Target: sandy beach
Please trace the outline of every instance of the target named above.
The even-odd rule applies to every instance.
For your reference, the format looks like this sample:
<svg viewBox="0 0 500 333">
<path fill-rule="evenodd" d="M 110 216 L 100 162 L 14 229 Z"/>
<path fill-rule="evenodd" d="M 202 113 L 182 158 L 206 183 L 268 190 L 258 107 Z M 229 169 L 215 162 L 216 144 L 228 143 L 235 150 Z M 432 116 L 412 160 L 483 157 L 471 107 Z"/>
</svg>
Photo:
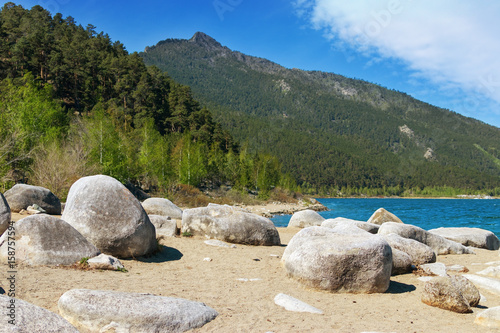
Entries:
<svg viewBox="0 0 500 333">
<path fill-rule="evenodd" d="M 486 299 L 470 314 L 459 314 L 426 305 L 419 300 L 424 283 L 414 273 L 392 277 L 389 290 L 383 294 L 335 294 L 307 289 L 297 282 L 287 277 L 280 261 L 286 246 L 295 233 L 301 229 L 278 228 L 282 245 L 273 247 L 236 245 L 236 248 L 223 248 L 206 245 L 202 237 L 174 237 L 161 240 L 162 251 L 154 256 L 135 260 L 121 260 L 128 272 L 87 270 L 59 267 L 32 267 L 20 265 L 16 285 L 17 297 L 57 313 L 57 301 L 64 292 L 74 288 L 80 288 L 145 293 L 200 301 L 217 310 L 219 315 L 216 319 L 193 332 L 492 332 L 496 331 L 474 324 L 476 314 L 488 308 L 500 305 L 500 296 L 481 290 Z M 500 261 L 499 252 L 477 249 L 475 255 L 456 255 L 438 256 L 438 262 L 465 265 L 472 274 L 485 268 L 487 263 Z M 273 300 L 278 293 L 288 294 L 324 311 L 324 315 L 290 312 L 275 304 Z M 6 281 L 7 265 L 2 265 L 0 280 L 2 284 Z"/>
</svg>

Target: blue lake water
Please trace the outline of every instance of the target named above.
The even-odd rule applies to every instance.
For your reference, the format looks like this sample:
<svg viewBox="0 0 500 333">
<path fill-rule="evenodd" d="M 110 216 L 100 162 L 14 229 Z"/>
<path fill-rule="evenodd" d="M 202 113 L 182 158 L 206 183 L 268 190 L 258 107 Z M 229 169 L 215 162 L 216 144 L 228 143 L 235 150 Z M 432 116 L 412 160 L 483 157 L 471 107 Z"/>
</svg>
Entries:
<svg viewBox="0 0 500 333">
<path fill-rule="evenodd" d="M 471 227 L 482 228 L 493 232 L 500 238 L 500 199 L 487 200 L 473 199 L 415 199 L 372 198 L 368 199 L 316 199 L 330 210 L 319 213 L 326 218 L 343 217 L 363 221 L 367 221 L 375 210 L 382 207 L 398 216 L 404 223 L 418 226 L 426 230 L 441 227 Z M 291 215 L 281 215 L 271 219 L 277 227 L 287 227 Z"/>
</svg>

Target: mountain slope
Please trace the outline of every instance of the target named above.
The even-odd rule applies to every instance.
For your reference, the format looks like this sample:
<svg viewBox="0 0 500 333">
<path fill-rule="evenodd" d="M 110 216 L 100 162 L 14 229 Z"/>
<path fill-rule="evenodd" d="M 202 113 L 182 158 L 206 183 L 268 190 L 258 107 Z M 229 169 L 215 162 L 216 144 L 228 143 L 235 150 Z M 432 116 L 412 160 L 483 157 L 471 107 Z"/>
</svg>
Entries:
<svg viewBox="0 0 500 333">
<path fill-rule="evenodd" d="M 198 32 L 189 40 L 168 39 L 146 49 L 141 55 L 148 65 L 156 65 L 176 80 L 191 87 L 195 97 L 213 110 L 216 119 L 226 126 L 237 139 L 248 142 L 250 148 L 268 150 L 279 157 L 285 167 L 300 183 L 317 187 L 367 187 L 400 186 L 405 188 L 444 185 L 465 188 L 492 188 L 500 186 L 500 169 L 491 157 L 500 158 L 500 129 L 417 100 L 403 93 L 390 90 L 374 84 L 329 73 L 288 69 L 267 60 L 232 51 L 205 34 Z M 482 147 L 486 154 L 476 146 Z"/>
</svg>

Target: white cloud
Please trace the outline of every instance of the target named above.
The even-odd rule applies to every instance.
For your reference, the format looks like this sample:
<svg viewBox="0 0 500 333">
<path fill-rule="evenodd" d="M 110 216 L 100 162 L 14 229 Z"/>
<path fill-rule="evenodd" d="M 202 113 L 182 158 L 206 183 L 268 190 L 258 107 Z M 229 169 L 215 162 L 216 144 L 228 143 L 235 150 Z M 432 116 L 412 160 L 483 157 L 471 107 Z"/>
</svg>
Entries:
<svg viewBox="0 0 500 333">
<path fill-rule="evenodd" d="M 418 75 L 443 86 L 458 87 L 471 94 L 478 94 L 500 103 L 500 19 L 500 3 L 496 0 L 470 1 L 446 0 L 433 1 L 427 0 L 386 0 L 382 1 L 366 0 L 298 0 L 295 4 L 302 17 L 306 17 L 316 29 L 324 30 L 325 36 L 336 42 L 341 41 L 357 51 L 370 56 L 396 59 L 403 62 L 407 67 Z"/>
</svg>

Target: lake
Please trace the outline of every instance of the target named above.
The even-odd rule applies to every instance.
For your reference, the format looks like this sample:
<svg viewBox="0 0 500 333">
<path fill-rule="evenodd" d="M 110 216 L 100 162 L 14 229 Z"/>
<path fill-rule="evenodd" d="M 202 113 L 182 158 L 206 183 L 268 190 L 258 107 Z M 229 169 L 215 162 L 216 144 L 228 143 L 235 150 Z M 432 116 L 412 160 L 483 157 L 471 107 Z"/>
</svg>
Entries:
<svg viewBox="0 0 500 333">
<path fill-rule="evenodd" d="M 375 210 L 382 207 L 399 217 L 404 223 L 418 226 L 426 230 L 441 227 L 475 227 L 490 230 L 500 237 L 500 199 L 485 200 L 477 199 L 417 199 L 371 198 L 369 199 L 316 199 L 330 210 L 319 213 L 326 218 L 343 217 L 363 221 L 367 221 Z M 271 219 L 277 227 L 287 227 L 291 215 L 281 215 Z"/>
</svg>

